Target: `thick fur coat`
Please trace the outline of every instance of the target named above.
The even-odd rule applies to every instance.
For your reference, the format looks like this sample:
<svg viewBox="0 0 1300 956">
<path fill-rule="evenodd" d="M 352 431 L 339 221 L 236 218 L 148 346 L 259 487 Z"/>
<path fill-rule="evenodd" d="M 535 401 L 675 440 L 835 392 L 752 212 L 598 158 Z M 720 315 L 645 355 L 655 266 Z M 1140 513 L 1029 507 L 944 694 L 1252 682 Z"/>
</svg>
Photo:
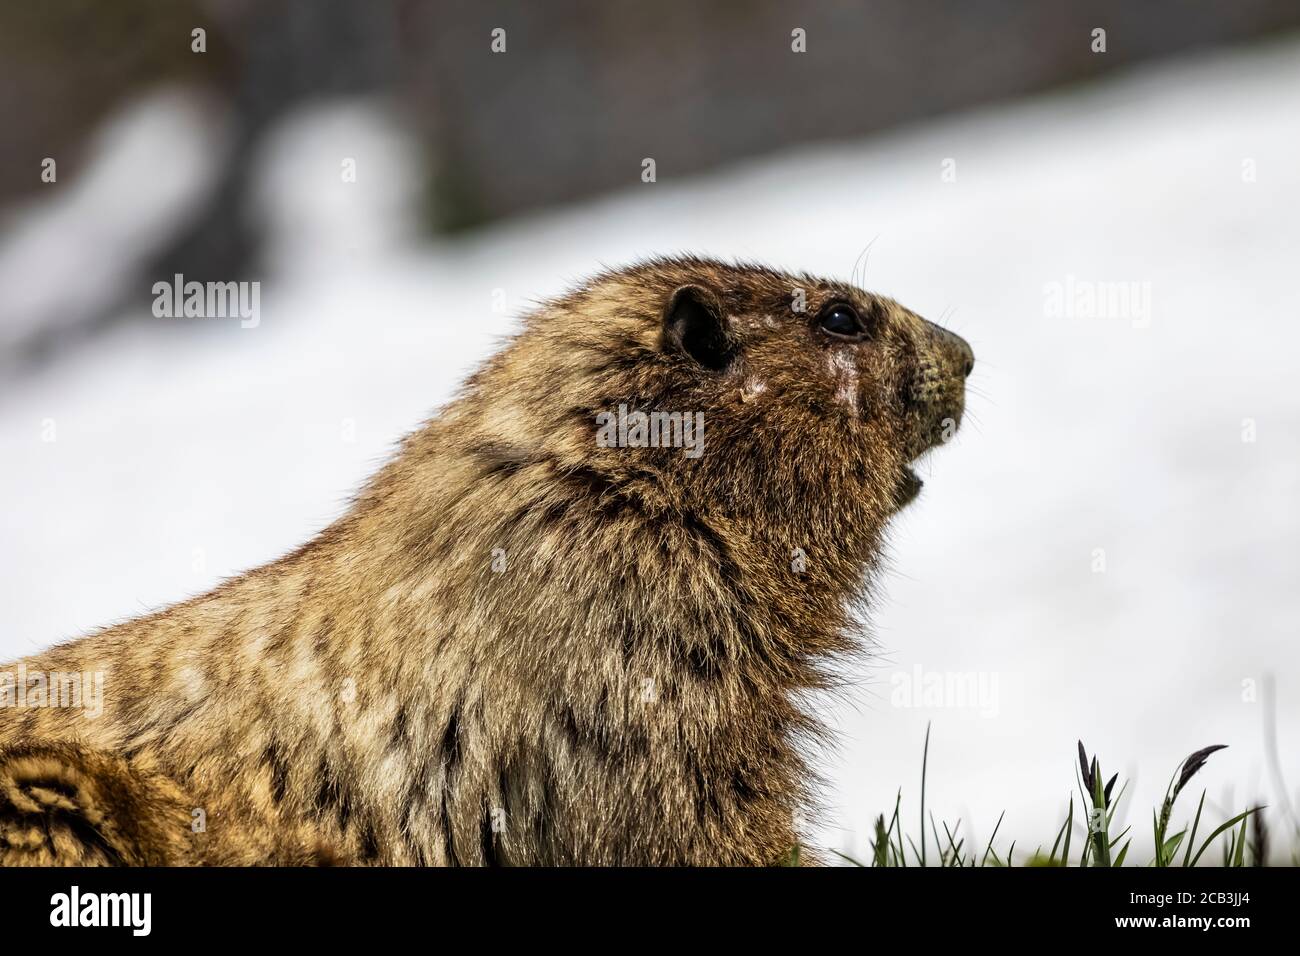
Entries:
<svg viewBox="0 0 1300 956">
<path fill-rule="evenodd" d="M 774 864 L 788 858 L 811 794 L 805 747 L 820 731 L 798 702 L 826 682 L 824 664 L 853 650 L 853 607 L 879 561 L 885 524 L 919 487 L 908 463 L 947 436 L 960 420 L 971 352 L 964 342 L 889 300 L 835 281 L 685 257 L 604 274 L 541 309 L 365 487 L 347 514 L 302 548 L 197 598 L 23 660 L 27 673 L 103 672 L 104 710 L 95 720 L 73 707 L 0 707 L 0 863 L 340 863 L 416 865 L 573 864 Z M 640 447 L 636 426 L 612 443 L 598 440 L 600 416 L 627 410 L 684 414 L 703 422 L 702 447 Z"/>
</svg>

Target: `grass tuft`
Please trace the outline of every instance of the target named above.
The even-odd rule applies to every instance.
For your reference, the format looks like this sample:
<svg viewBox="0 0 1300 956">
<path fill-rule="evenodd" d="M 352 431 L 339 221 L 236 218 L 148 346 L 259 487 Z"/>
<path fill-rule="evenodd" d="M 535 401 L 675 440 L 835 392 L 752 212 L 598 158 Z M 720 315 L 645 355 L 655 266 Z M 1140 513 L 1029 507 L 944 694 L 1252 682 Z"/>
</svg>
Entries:
<svg viewBox="0 0 1300 956">
<path fill-rule="evenodd" d="M 1175 768 L 1161 806 L 1151 812 L 1154 853 L 1147 866 L 1196 866 L 1218 840 L 1223 867 L 1267 866 L 1269 834 L 1263 806 L 1250 807 L 1217 825 L 1197 844 L 1205 808 L 1205 790 L 1201 794 L 1192 821 L 1173 831 L 1175 805 L 1184 788 L 1206 765 L 1209 757 L 1227 745 L 1217 744 L 1192 752 Z M 901 821 L 902 789 L 898 793 L 889 823 L 883 813 L 875 819 L 869 862 L 863 862 L 845 853 L 835 855 L 854 866 L 903 867 L 909 865 L 905 848 L 909 848 L 915 865 L 952 867 L 1013 866 L 1014 840 L 1003 854 L 996 844 L 1006 813 L 1001 814 L 981 855 L 961 834 L 962 820 L 951 825 L 926 811 L 930 727 L 927 723 L 922 759 L 919 842 L 904 831 Z M 1067 812 L 1046 855 L 1040 845 L 1021 865 L 1040 867 L 1069 867 L 1072 839 L 1077 826 L 1081 829 L 1082 843 L 1076 866 L 1117 867 L 1127 864 L 1134 840 L 1129 826 L 1112 836 L 1115 813 L 1129 787 L 1126 780 L 1115 794 L 1118 773 L 1105 781 L 1098 756 L 1089 756 L 1081 740 L 1077 744 L 1077 780 L 1082 801 L 1082 814 L 1076 822 L 1074 795 L 1070 794 Z M 930 856 L 926 821 L 937 857 Z"/>
</svg>

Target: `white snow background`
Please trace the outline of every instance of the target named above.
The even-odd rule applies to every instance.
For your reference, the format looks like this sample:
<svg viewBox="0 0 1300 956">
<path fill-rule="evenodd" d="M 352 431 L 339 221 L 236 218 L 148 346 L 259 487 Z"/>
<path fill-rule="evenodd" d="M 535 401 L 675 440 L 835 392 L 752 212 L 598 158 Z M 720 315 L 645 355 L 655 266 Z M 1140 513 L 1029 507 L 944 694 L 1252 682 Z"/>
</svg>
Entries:
<svg viewBox="0 0 1300 956">
<path fill-rule="evenodd" d="M 639 183 L 640 157 L 629 157 L 629 186 L 621 194 L 444 241 L 418 240 L 410 214 L 419 177 L 395 115 L 374 102 L 326 103 L 287 122 L 265 151 L 257 210 L 272 225 L 272 254 L 262 282 L 260 326 L 245 330 L 233 319 L 155 319 L 147 313 L 0 389 L 0 659 L 10 659 L 194 594 L 296 547 L 341 513 L 350 494 L 510 331 L 528 307 L 597 269 L 653 254 L 690 251 L 845 277 L 870 242 L 865 284 L 966 335 L 977 353 L 967 425 L 925 463 L 926 488 L 892 528 L 891 567 L 872 621 L 879 647 L 850 702 L 830 708 L 842 747 L 821 759 L 830 815 L 817 825 L 816 842 L 864 854 L 874 814 L 891 811 L 901 785 L 907 827 L 916 836 L 922 738 L 932 720 L 927 807 L 941 820 L 963 819 L 969 846 L 982 846 L 1005 809 L 998 846 L 1017 840 L 1017 859 L 1054 836 L 1075 779 L 1075 739 L 1100 753 L 1104 770 L 1137 776 L 1121 810 L 1149 855 L 1149 815 L 1181 757 L 1209 743 L 1230 744 L 1200 774 L 1215 816 L 1251 801 L 1285 802 L 1265 759 L 1265 676 L 1277 677 L 1277 732 L 1293 804 L 1300 779 L 1300 649 L 1300 326 L 1300 48 L 1295 39 L 1151 67 L 1109 81 L 902 129 L 867 141 L 811 146 L 683 181 L 661 166 L 656 184 Z M 30 205 L 0 239 L 0 273 L 22 301 L 77 294 L 75 277 L 108 275 L 120 244 L 84 242 L 95 221 L 147 194 L 169 161 L 192 162 L 174 141 L 202 124 L 137 109 L 118 119 L 79 196 Z M 1068 282 L 1149 282 L 1151 320 L 1051 315 L 1048 286 Z M 998 691 L 984 706 L 899 707 L 898 689 L 920 667 L 924 675 L 982 674 Z M 356 158 L 358 182 L 341 182 L 342 158 Z M 941 181 L 946 158 L 955 159 L 956 181 Z"/>
</svg>

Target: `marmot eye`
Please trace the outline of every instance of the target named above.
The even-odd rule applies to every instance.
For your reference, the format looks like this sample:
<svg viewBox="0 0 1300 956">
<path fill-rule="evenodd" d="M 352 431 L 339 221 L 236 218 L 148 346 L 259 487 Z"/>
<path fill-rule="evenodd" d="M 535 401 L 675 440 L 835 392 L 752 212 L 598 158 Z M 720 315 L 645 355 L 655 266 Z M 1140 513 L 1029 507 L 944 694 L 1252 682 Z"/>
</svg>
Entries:
<svg viewBox="0 0 1300 956">
<path fill-rule="evenodd" d="M 825 331 L 835 336 L 854 338 L 861 336 L 864 331 L 863 324 L 858 314 L 851 306 L 844 304 L 835 304 L 825 309 L 819 319 L 820 327 Z"/>
</svg>

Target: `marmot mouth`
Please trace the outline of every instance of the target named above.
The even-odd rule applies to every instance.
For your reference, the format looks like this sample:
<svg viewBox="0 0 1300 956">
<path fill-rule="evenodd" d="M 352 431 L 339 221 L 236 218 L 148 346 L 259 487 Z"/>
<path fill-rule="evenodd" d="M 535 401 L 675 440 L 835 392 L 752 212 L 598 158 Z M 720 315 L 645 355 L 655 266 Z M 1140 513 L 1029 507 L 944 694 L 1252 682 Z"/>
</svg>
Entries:
<svg viewBox="0 0 1300 956">
<path fill-rule="evenodd" d="M 901 509 L 917 498 L 924 483 L 911 466 L 904 466 L 901 472 L 899 480 L 895 490 L 895 509 Z"/>
</svg>

